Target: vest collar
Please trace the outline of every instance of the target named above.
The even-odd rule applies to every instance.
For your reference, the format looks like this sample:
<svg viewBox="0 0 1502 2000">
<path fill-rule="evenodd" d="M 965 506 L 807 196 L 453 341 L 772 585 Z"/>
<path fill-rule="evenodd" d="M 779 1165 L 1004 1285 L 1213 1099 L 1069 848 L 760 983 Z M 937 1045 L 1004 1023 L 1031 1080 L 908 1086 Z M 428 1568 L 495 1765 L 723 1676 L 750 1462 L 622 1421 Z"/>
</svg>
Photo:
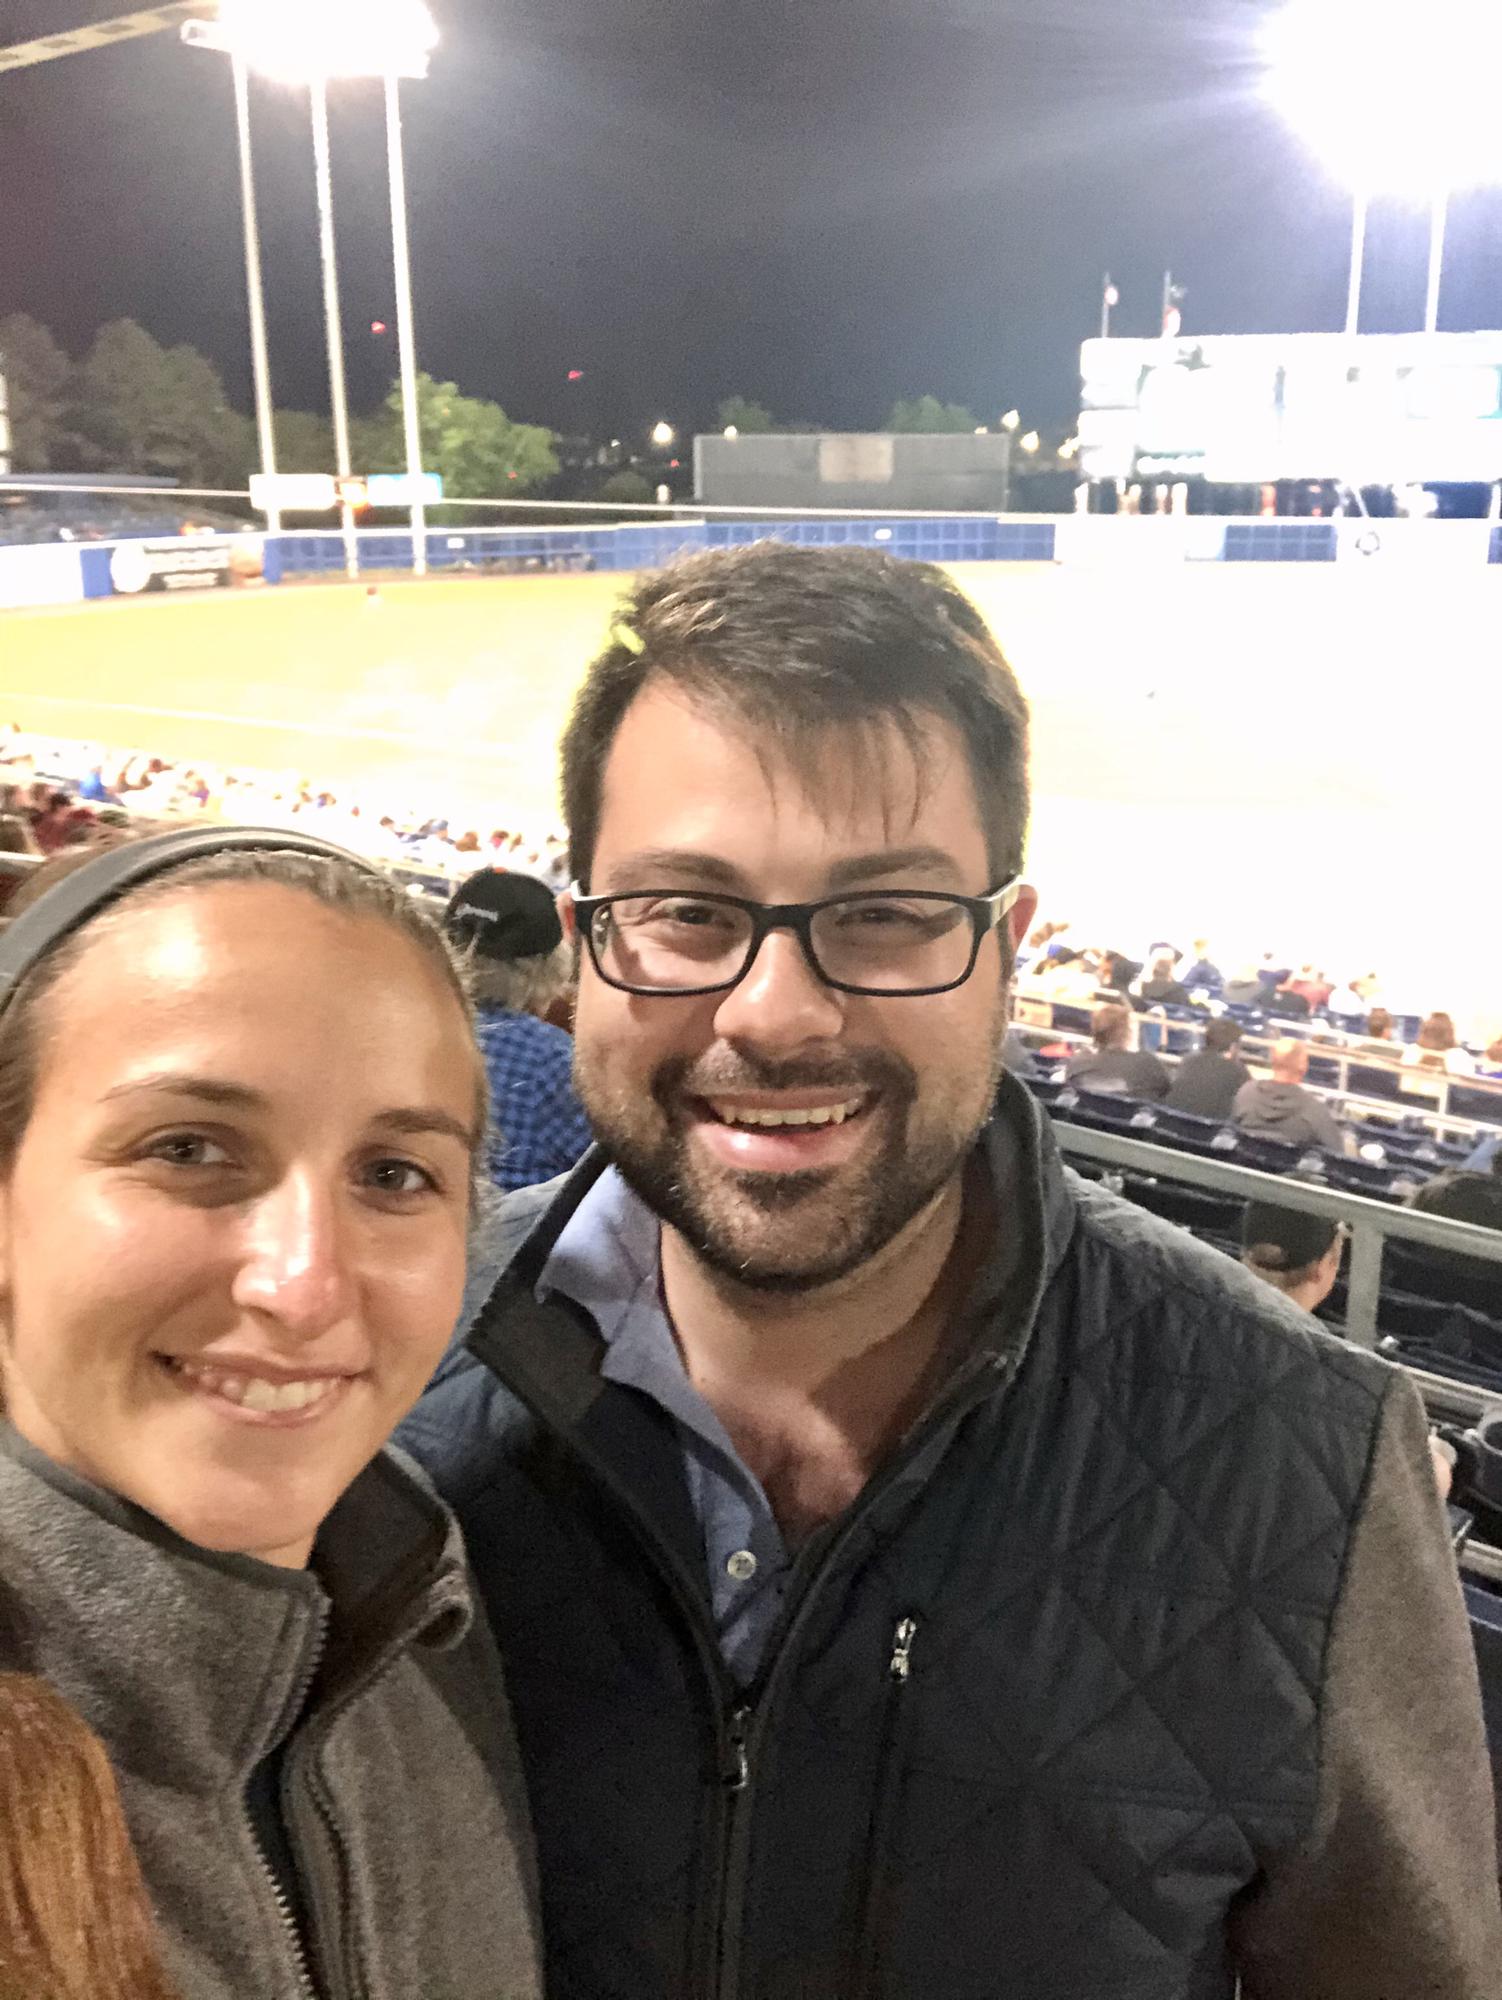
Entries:
<svg viewBox="0 0 1502 2000">
<path fill-rule="evenodd" d="M 1077 1204 L 1045 1116 L 1028 1090 L 1006 1073 L 978 1147 L 994 1190 L 1003 1190 L 994 1250 L 982 1262 L 961 1317 L 972 1330 L 964 1345 L 974 1366 L 984 1356 L 998 1369 L 1015 1366 L 1026 1347 L 1043 1294 L 1063 1263 L 1077 1220 Z M 470 1330 L 468 1346 L 541 1413 L 566 1432 L 588 1415 L 605 1387 L 598 1371 L 604 1345 L 588 1314 L 558 1294 L 539 1302 L 534 1291 L 555 1245 L 586 1194 L 611 1163 L 595 1146 L 569 1175 L 510 1254 Z"/>
</svg>

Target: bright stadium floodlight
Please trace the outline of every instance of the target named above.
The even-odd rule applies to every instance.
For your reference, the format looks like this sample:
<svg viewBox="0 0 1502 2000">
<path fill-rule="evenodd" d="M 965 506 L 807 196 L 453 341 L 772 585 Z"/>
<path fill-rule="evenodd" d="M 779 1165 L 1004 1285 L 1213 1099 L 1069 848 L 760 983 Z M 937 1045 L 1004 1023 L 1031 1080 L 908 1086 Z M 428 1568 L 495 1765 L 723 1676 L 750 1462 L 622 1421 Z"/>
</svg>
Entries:
<svg viewBox="0 0 1502 2000">
<path fill-rule="evenodd" d="M 194 44 L 237 55 L 256 73 L 280 82 L 303 85 L 357 78 L 426 78 L 439 33 L 425 0 L 221 0 L 217 20 L 189 24 L 184 38 Z"/>
<path fill-rule="evenodd" d="M 1378 191 L 1428 201 L 1433 211 L 1426 329 L 1436 330 L 1448 199 L 1457 187 L 1484 185 L 1502 178 L 1502 126 L 1496 117 L 1496 78 L 1502 66 L 1502 7 L 1494 0 L 1290 0 L 1266 30 L 1267 93 L 1329 166 L 1355 189 L 1356 209 L 1347 331 L 1356 331 L 1368 203 Z"/>
</svg>

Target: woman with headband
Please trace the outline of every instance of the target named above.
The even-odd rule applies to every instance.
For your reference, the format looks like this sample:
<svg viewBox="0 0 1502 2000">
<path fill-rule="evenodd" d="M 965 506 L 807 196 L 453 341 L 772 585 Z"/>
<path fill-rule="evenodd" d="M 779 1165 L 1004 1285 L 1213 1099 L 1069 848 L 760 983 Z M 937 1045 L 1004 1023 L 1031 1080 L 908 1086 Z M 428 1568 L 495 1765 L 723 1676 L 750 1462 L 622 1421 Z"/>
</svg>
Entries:
<svg viewBox="0 0 1502 2000">
<path fill-rule="evenodd" d="M 186 2000 L 534 2000 L 540 1990 L 528 1830 L 492 1643 L 473 1605 L 456 1526 L 418 1474 L 384 1446 L 442 1355 L 459 1306 L 487 1106 L 464 990 L 441 936 L 380 873 L 320 842 L 280 832 L 208 830 L 143 840 L 90 861 L 38 898 L 0 940 L 0 1667 L 41 1676 L 78 1709 L 110 1753 L 174 1989 Z"/>
</svg>

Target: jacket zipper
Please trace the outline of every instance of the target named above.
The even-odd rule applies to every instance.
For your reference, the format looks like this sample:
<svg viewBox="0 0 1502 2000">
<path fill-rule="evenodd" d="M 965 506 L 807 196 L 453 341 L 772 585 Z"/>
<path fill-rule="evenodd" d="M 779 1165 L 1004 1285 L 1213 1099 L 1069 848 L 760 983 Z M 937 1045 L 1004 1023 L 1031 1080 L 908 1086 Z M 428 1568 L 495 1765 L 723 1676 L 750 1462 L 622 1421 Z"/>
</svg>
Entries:
<svg viewBox="0 0 1502 2000">
<path fill-rule="evenodd" d="M 286 1935 L 298 1985 L 299 2000 L 321 2000 L 313 1976 L 306 1943 L 285 1890 L 263 1845 L 248 1805 L 245 1814 L 252 1846 L 270 1891 L 278 1916 Z M 317 1639 L 289 1698 L 286 1712 L 294 1722 L 301 1712 L 323 1656 L 327 1635 L 327 1615 L 321 1621 Z"/>
<path fill-rule="evenodd" d="M 898 1621 L 887 1668 L 888 1690 L 875 1775 L 870 1830 L 861 1892 L 855 1907 L 857 1926 L 850 1955 L 849 2000 L 870 2000 L 875 1994 L 882 1947 L 882 1903 L 887 1861 L 897 1816 L 896 1807 L 907 1720 L 910 1712 L 911 1656 L 918 1629 L 917 1620 L 909 1616 Z"/>
<path fill-rule="evenodd" d="M 299 2000 L 320 2000 L 313 1981 L 305 1945 L 286 1894 L 272 1866 L 254 1826 L 247 1813 L 253 1847 L 286 1936 L 295 1972 Z"/>
</svg>

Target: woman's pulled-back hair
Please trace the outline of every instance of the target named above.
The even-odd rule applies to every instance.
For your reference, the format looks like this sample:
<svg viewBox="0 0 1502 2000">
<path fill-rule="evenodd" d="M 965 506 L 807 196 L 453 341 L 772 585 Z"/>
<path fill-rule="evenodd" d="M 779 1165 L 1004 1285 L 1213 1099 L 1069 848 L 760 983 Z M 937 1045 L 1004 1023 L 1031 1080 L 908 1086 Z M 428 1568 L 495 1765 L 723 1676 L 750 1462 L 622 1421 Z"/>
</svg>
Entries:
<svg viewBox="0 0 1502 2000">
<path fill-rule="evenodd" d="M 106 1751 L 78 1714 L 46 1682 L 21 1674 L 0 1674 L 0 2000 L 177 2000 L 162 1966 L 153 1916 Z"/>
<path fill-rule="evenodd" d="M 605 762 L 626 711 L 648 684 L 665 683 L 714 716 L 774 745 L 817 790 L 827 731 L 838 727 L 877 764 L 880 724 L 896 726 L 922 774 L 923 722 L 935 716 L 956 728 L 967 750 L 996 886 L 1020 870 L 1028 813 L 1028 709 L 1020 687 L 977 608 L 939 568 L 859 548 L 799 548 L 769 540 L 692 556 L 644 578 L 621 604 L 610 645 L 594 660 L 575 704 L 562 744 L 563 789 L 573 875 L 588 888 L 598 837 Z"/>
<path fill-rule="evenodd" d="M 440 928 L 392 879 L 352 859 L 288 849 L 230 847 L 197 855 L 129 887 L 64 936 L 20 977 L 0 1014 L 0 1176 L 9 1171 L 32 1114 L 50 994 L 97 940 L 135 912 L 217 886 L 265 883 L 306 893 L 331 912 L 385 923 L 405 937 L 434 968 L 453 995 L 464 1021 L 473 1028 L 473 1012 L 463 968 Z M 25 885 L 25 905 L 35 907 L 51 888 L 96 857 L 71 853 L 43 866 Z M 482 1066 L 477 1060 L 477 1088 L 481 1096 L 476 1130 L 484 1129 L 488 1107 Z"/>
</svg>

